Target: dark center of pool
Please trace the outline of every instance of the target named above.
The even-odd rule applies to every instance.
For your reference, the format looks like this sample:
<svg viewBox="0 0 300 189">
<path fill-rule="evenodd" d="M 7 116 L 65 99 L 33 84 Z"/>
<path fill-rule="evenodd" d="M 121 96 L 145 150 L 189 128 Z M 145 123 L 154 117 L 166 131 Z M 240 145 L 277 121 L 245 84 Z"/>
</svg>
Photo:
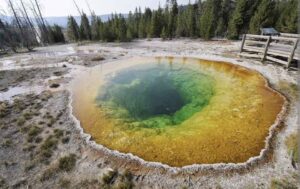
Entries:
<svg viewBox="0 0 300 189">
<path fill-rule="evenodd" d="M 213 82 L 206 76 L 187 69 L 181 70 L 173 70 L 167 67 L 153 67 L 151 68 L 143 68 L 131 70 L 126 70 L 116 74 L 115 76 L 108 76 L 108 82 L 101 89 L 98 95 L 97 102 L 102 108 L 107 110 L 107 115 L 116 118 L 125 120 L 129 123 L 139 123 L 137 125 L 144 127 L 160 127 L 168 125 L 175 125 L 180 123 L 187 119 L 207 105 L 213 93 Z"/>
</svg>

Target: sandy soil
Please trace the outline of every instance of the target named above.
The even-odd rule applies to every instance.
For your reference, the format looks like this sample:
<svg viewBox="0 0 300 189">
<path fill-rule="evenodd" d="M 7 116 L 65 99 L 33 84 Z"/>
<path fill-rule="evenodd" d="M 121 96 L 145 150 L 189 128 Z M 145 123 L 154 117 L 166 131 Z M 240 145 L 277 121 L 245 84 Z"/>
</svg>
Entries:
<svg viewBox="0 0 300 189">
<path fill-rule="evenodd" d="M 0 58 L 0 176 L 0 188 L 129 188 L 133 185 L 138 188 L 264 188 L 288 186 L 292 188 L 300 187 L 299 164 L 293 161 L 292 156 L 286 145 L 287 138 L 297 132 L 297 110 L 296 106 L 298 95 L 297 72 L 288 70 L 278 65 L 268 62 L 263 64 L 258 61 L 238 57 L 238 53 L 240 42 L 224 41 L 206 41 L 185 39 L 163 42 L 157 39 L 150 41 L 137 41 L 130 43 L 102 43 L 70 44 L 37 48 L 34 52 L 7 56 Z M 82 71 L 88 70 L 95 65 L 108 63 L 117 60 L 130 58 L 137 56 L 184 56 L 226 61 L 260 71 L 269 81 L 271 86 L 285 95 L 289 101 L 288 111 L 281 128 L 277 130 L 272 147 L 272 155 L 268 160 L 252 163 L 246 170 L 234 169 L 237 165 L 232 164 L 208 165 L 205 169 L 195 166 L 180 169 L 158 164 L 153 165 L 109 150 L 103 150 L 89 140 L 89 136 L 83 134 L 77 121 L 72 115 L 70 103 L 71 99 L 68 89 L 73 77 Z"/>
</svg>

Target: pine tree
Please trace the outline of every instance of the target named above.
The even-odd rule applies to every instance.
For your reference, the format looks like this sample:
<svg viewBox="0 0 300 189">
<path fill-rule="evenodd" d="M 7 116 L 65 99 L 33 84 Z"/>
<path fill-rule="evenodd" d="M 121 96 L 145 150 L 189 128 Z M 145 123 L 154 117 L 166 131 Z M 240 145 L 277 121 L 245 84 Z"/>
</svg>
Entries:
<svg viewBox="0 0 300 189">
<path fill-rule="evenodd" d="M 69 16 L 68 19 L 67 31 L 67 35 L 70 41 L 78 41 L 79 39 L 79 27 L 77 23 L 74 18 L 75 17 Z"/>
<path fill-rule="evenodd" d="M 196 13 L 193 5 L 189 4 L 188 6 L 187 13 L 187 28 L 188 36 L 191 37 L 195 37 L 196 35 L 196 16 L 195 18 L 196 14 L 194 13 Z"/>
<path fill-rule="evenodd" d="M 237 0 L 235 9 L 231 18 L 229 22 L 228 31 L 228 38 L 233 39 L 238 39 L 239 35 L 242 33 L 247 33 L 249 27 L 249 23 L 252 16 L 256 10 L 259 2 L 261 1 L 257 0 Z"/>
<path fill-rule="evenodd" d="M 176 37 L 186 37 L 187 35 L 186 17 L 186 11 L 179 11 L 179 13 L 177 17 L 176 35 Z"/>
<path fill-rule="evenodd" d="M 119 21 L 118 28 L 118 40 L 121 42 L 126 42 L 127 40 L 127 28 L 125 18 L 120 15 L 118 18 L 118 23 Z"/>
<path fill-rule="evenodd" d="M 162 29 L 162 8 L 161 10 L 160 6 L 158 10 L 153 12 L 151 20 L 151 26 L 150 31 L 151 29 L 151 37 L 160 37 L 160 36 Z"/>
<path fill-rule="evenodd" d="M 55 24 L 55 25 L 51 27 L 49 25 L 48 28 L 50 38 L 50 42 L 53 43 L 65 43 L 65 40 L 64 35 L 62 31 L 62 28 L 59 26 Z"/>
<path fill-rule="evenodd" d="M 279 18 L 276 24 L 276 28 L 281 32 L 288 33 L 297 33 L 298 19 L 298 7 L 299 1 L 297 0 L 288 0 L 286 1 L 280 1 L 278 2 L 279 6 L 278 8 Z"/>
<path fill-rule="evenodd" d="M 167 38 L 166 27 L 163 27 L 162 32 L 160 36 L 162 39 L 162 40 L 166 40 Z"/>
<path fill-rule="evenodd" d="M 91 40 L 91 30 L 88 18 L 86 14 L 84 12 L 81 17 L 81 22 L 79 31 L 80 35 L 80 39 L 83 40 Z"/>
<path fill-rule="evenodd" d="M 139 25 L 138 32 L 138 38 L 142 38 L 141 39 L 146 37 L 146 30 L 145 32 L 146 25 L 145 27 L 146 23 L 145 25 L 145 20 L 143 17 L 140 21 L 138 27 Z"/>
<path fill-rule="evenodd" d="M 203 10 L 203 5 L 202 0 L 198 0 L 197 3 L 196 19 L 196 33 L 199 38 L 200 36 L 200 26 L 201 28 L 200 21 Z"/>
<path fill-rule="evenodd" d="M 128 42 L 132 41 L 133 37 L 132 36 L 131 30 L 129 29 L 127 29 L 126 34 L 126 38 L 127 42 Z"/>
<path fill-rule="evenodd" d="M 176 25 L 178 24 L 176 24 L 178 12 L 178 5 L 176 0 L 171 0 L 170 5 L 171 6 L 170 9 L 171 9 L 168 19 L 168 30 L 167 34 L 170 39 L 173 38 L 176 30 Z M 168 4 L 168 1 L 167 2 Z"/>
<path fill-rule="evenodd" d="M 218 21 L 216 32 L 215 36 L 222 36 L 222 37 L 226 36 L 228 27 L 228 24 L 230 19 L 231 13 L 233 10 L 233 4 L 232 0 L 223 0 L 222 3 L 220 15 L 220 17 Z"/>
<path fill-rule="evenodd" d="M 258 7 L 257 11 L 255 13 L 250 22 L 250 33 L 255 34 L 259 34 L 260 30 L 260 28 L 267 27 L 272 27 L 274 23 L 273 14 L 273 10 L 274 12 L 275 5 L 273 0 L 262 0 Z"/>
<path fill-rule="evenodd" d="M 217 21 L 219 18 L 220 4 L 221 4 L 220 0 L 207 0 L 205 4 L 204 10 L 202 15 L 200 19 L 200 33 L 201 37 L 205 39 L 209 39 L 214 36 L 214 34 L 216 27 Z"/>
<path fill-rule="evenodd" d="M 95 13 L 92 14 L 91 27 L 91 36 L 92 40 L 100 40 L 101 36 L 100 35 L 100 27 L 102 23 L 100 18 L 98 18 L 95 14 Z"/>
</svg>

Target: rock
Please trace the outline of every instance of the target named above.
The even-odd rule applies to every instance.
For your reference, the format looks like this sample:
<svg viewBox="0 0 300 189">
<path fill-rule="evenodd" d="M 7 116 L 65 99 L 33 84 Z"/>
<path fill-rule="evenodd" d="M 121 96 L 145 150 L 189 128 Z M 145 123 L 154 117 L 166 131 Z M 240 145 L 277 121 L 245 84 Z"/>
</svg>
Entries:
<svg viewBox="0 0 300 189">
<path fill-rule="evenodd" d="M 50 88 L 56 88 L 60 87 L 60 85 L 56 83 L 54 83 L 50 85 Z"/>
<path fill-rule="evenodd" d="M 99 55 L 99 56 L 92 57 L 91 60 L 92 61 L 102 61 L 106 59 L 104 57 Z"/>
</svg>

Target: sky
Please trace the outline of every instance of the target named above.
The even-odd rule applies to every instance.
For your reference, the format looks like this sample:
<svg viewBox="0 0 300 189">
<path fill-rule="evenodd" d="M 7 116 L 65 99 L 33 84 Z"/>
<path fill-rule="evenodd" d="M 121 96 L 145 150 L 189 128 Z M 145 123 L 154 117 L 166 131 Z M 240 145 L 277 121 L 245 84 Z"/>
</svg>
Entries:
<svg viewBox="0 0 300 189">
<path fill-rule="evenodd" d="M 135 10 L 135 7 L 140 6 L 143 10 L 145 7 L 149 7 L 152 9 L 156 9 L 160 2 L 163 7 L 166 0 L 76 0 L 78 6 L 86 12 L 89 13 L 88 7 L 85 1 L 87 1 L 90 5 L 91 9 L 93 9 L 97 15 L 109 14 L 114 13 L 128 13 L 130 10 L 133 11 Z M 40 4 L 41 4 L 42 12 L 45 17 L 60 16 L 66 16 L 71 15 L 76 16 L 79 14 L 72 0 L 39 0 Z M 0 9 L 1 9 L 7 12 L 6 0 L 0 0 Z M 189 0 L 177 0 L 179 5 L 184 4 L 188 4 Z M 11 0 L 14 1 L 16 0 Z M 26 1 L 28 0 L 23 0 Z"/>
</svg>

